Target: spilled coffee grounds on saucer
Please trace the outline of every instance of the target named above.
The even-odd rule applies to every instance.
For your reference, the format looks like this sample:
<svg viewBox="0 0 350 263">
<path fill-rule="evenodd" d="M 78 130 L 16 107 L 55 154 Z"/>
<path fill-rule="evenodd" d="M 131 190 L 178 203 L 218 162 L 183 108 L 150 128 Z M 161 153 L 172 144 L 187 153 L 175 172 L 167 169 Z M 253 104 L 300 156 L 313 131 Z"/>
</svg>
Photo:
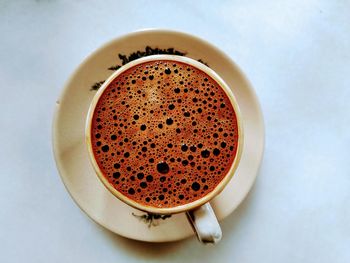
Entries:
<svg viewBox="0 0 350 263">
<path fill-rule="evenodd" d="M 134 60 L 144 57 L 152 55 L 161 55 L 159 54 L 174 55 L 184 56 L 187 54 L 185 53 L 177 50 L 173 48 L 162 49 L 160 48 L 153 48 L 147 45 L 144 51 L 140 51 L 132 52 L 129 56 L 122 54 L 118 54 L 118 56 L 121 61 L 121 65 L 115 65 L 108 68 L 108 70 L 112 70 L 113 71 L 117 70 L 122 66 Z M 98 90 L 104 82 L 105 81 L 101 81 L 94 83 L 91 88 L 91 90 Z M 197 60 L 207 66 L 208 66 L 207 62 L 206 64 L 202 59 Z"/>
</svg>

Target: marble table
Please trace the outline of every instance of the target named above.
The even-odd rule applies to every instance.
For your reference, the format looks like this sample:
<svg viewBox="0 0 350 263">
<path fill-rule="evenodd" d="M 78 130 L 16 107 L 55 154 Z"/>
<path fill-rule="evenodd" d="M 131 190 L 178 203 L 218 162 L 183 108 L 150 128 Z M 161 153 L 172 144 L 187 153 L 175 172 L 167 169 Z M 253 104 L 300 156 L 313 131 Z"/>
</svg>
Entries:
<svg viewBox="0 0 350 263">
<path fill-rule="evenodd" d="M 1 0 L 0 5 L 0 75 L 1 83 L 0 112 L 1 116 L 0 157 L 1 172 L 0 197 L 0 262 L 246 262 L 350 262 L 350 164 L 349 106 L 350 92 L 350 2 L 346 0 L 329 1 L 323 0 L 297 1 L 148 1 L 28 1 L 15 1 Z M 194 34 L 207 40 L 221 48 L 243 69 L 251 81 L 261 102 L 266 128 L 266 149 L 258 178 L 251 192 L 239 208 L 222 222 L 224 237 L 217 246 L 202 246 L 195 238 L 173 243 L 156 244 L 139 242 L 119 237 L 91 221 L 75 204 L 66 191 L 59 177 L 53 157 L 51 143 L 51 127 L 55 101 L 68 77 L 84 58 L 108 40 L 134 30 L 147 27 L 169 28 Z"/>
</svg>

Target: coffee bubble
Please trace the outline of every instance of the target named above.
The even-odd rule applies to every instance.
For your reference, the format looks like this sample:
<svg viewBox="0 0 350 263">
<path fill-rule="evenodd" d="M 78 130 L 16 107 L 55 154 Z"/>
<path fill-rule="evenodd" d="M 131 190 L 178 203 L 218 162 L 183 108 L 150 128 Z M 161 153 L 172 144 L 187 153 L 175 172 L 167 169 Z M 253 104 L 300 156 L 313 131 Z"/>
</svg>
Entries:
<svg viewBox="0 0 350 263">
<path fill-rule="evenodd" d="M 169 165 L 165 162 L 161 162 L 157 164 L 157 171 L 162 174 L 165 174 L 169 172 Z"/>
</svg>

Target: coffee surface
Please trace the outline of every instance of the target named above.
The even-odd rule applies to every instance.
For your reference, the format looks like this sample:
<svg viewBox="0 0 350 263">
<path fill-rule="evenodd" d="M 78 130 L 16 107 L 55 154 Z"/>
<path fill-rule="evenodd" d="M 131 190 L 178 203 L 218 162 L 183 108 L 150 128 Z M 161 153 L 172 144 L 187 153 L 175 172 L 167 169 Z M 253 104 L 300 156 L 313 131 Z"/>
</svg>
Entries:
<svg viewBox="0 0 350 263">
<path fill-rule="evenodd" d="M 179 62 L 164 60 L 150 61 L 133 67 L 122 73 L 109 84 L 99 99 L 92 117 L 91 134 L 92 149 L 97 163 L 104 176 L 115 189 L 127 197 L 143 205 L 161 208 L 173 207 L 190 203 L 203 197 L 215 189 L 229 171 L 236 154 L 238 143 L 238 131 L 236 115 L 228 97 L 224 91 L 212 78 L 202 71 L 190 65 Z"/>
</svg>

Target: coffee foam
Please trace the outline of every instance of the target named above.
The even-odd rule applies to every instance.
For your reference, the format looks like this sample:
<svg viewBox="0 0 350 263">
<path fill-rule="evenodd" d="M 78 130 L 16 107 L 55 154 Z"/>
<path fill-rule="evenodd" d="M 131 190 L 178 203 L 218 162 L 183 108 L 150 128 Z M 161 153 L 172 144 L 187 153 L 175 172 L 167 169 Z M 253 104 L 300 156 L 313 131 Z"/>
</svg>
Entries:
<svg viewBox="0 0 350 263">
<path fill-rule="evenodd" d="M 122 73 L 108 85 L 99 99 L 92 117 L 91 140 L 94 155 L 98 165 L 104 176 L 115 189 L 129 198 L 143 205 L 161 208 L 173 207 L 190 203 L 203 197 L 215 189 L 228 172 L 236 154 L 238 143 L 238 131 L 236 115 L 228 97 L 219 85 L 207 74 L 190 65 L 178 62 L 163 60 L 142 63 L 131 68 Z"/>
</svg>

